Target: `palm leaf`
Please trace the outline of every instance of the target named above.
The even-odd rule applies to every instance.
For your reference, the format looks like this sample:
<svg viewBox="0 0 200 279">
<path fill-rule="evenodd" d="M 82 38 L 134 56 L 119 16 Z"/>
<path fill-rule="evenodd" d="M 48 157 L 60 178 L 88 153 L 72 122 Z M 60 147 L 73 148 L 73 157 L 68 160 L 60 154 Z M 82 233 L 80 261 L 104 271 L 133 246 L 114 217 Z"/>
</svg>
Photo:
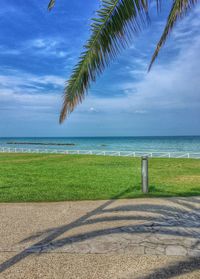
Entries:
<svg viewBox="0 0 200 279">
<path fill-rule="evenodd" d="M 167 22 L 161 37 L 158 43 L 154 53 L 151 60 L 148 71 L 149 69 L 149 72 L 154 62 L 158 55 L 160 50 L 166 41 L 169 35 L 178 19 L 180 19 L 184 17 L 187 13 L 198 1 L 199 0 L 174 0 L 173 3 L 170 13 L 168 17 Z"/>
<path fill-rule="evenodd" d="M 53 8 L 55 4 L 55 0 L 51 0 L 48 5 L 48 9 L 49 11 Z"/>
<path fill-rule="evenodd" d="M 90 86 L 91 82 L 96 80 L 96 78 L 116 55 L 120 50 L 128 44 L 132 35 L 140 30 L 142 25 L 148 21 L 148 17 L 147 13 L 148 7 L 148 0 L 102 0 L 102 6 L 97 12 L 98 17 L 92 20 L 91 29 L 91 36 L 85 46 L 85 50 L 81 55 L 78 63 L 74 68 L 71 76 L 64 90 L 64 99 L 60 117 L 60 123 L 63 122 L 67 115 L 72 112 L 77 105 L 82 102 Z"/>
</svg>

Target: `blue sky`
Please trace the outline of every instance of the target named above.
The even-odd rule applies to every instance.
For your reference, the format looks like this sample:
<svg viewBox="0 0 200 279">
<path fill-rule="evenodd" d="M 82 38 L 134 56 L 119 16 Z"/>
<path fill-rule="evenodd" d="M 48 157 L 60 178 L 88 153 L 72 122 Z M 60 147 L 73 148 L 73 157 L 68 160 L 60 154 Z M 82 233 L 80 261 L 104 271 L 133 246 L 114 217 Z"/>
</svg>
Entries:
<svg viewBox="0 0 200 279">
<path fill-rule="evenodd" d="M 200 135 L 200 43 L 200 4 L 188 16 L 177 25 L 162 51 L 151 72 L 147 74 L 147 69 L 150 58 L 165 23 L 170 2 L 164 7 L 159 15 L 156 14 L 154 4 L 151 10 L 151 25 L 143 30 L 141 34 L 133 39 L 129 48 L 123 51 L 91 88 L 84 102 L 70 116 L 63 125 L 58 125 L 58 120 L 62 99 L 64 84 L 77 61 L 79 55 L 85 42 L 89 36 L 90 22 L 100 4 L 99 0 L 76 1 L 62 0 L 57 0 L 56 6 L 51 13 L 47 12 L 48 1 L 28 0 L 1 0 L 0 23 L 0 137 L 13 136 L 118 136 L 165 135 Z"/>
</svg>

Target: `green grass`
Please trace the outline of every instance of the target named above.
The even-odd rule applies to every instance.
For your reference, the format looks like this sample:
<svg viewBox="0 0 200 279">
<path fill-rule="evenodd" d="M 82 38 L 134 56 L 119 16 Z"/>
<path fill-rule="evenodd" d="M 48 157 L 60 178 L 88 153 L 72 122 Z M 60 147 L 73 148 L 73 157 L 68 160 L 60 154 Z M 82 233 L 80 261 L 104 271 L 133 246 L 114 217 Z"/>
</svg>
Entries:
<svg viewBox="0 0 200 279">
<path fill-rule="evenodd" d="M 84 200 L 94 199 L 108 199 L 117 197 L 124 198 L 132 198 L 144 196 L 141 192 L 141 180 L 140 169 L 141 163 L 139 158 L 117 157 L 113 157 L 78 155 L 35 154 L 0 154 L 0 202 L 40 201 Z M 146 196 L 150 197 L 171 196 L 185 196 L 200 195 L 200 160 L 190 159 L 149 159 L 149 175 L 150 193 Z"/>
</svg>

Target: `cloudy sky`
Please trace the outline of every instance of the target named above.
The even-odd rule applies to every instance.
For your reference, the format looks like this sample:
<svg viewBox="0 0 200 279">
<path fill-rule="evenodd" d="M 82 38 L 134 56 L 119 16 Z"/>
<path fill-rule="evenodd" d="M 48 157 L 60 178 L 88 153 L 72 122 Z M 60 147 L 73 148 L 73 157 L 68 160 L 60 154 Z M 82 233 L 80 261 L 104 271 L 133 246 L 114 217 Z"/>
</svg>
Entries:
<svg viewBox="0 0 200 279">
<path fill-rule="evenodd" d="M 156 14 L 154 4 L 151 10 L 151 23 L 140 35 L 133 39 L 132 43 L 128 49 L 123 51 L 91 88 L 84 102 L 75 111 L 63 125 L 58 125 L 58 120 L 64 85 L 77 61 L 83 45 L 89 36 L 90 18 L 95 17 L 95 10 L 100 6 L 100 0 L 78 0 L 74 1 L 64 0 L 57 0 L 56 6 L 51 13 L 47 12 L 48 0 L 1 0 L 0 21 L 0 137 L 13 136 L 122 136 L 159 135 L 200 135 L 200 5 L 176 26 L 167 43 L 163 49 L 151 72 L 147 73 L 148 64 L 156 43 L 162 31 L 170 5 L 164 7 L 159 15 Z"/>
</svg>

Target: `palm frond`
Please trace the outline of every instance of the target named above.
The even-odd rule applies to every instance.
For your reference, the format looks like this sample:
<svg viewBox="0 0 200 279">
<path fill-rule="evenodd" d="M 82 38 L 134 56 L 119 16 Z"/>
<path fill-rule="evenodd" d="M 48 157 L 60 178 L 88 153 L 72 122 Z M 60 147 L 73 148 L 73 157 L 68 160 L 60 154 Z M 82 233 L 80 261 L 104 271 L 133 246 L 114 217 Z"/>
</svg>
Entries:
<svg viewBox="0 0 200 279">
<path fill-rule="evenodd" d="M 174 0 L 173 3 L 171 10 L 168 17 L 166 25 L 159 41 L 156 48 L 151 60 L 148 71 L 150 71 L 151 68 L 154 62 L 158 55 L 160 50 L 166 41 L 174 26 L 178 19 L 180 19 L 184 17 L 187 13 L 198 1 L 199 0 Z"/>
<path fill-rule="evenodd" d="M 116 55 L 119 51 L 129 43 L 132 34 L 137 33 L 140 31 L 142 25 L 148 23 L 148 16 L 147 12 L 148 8 L 148 0 L 102 0 L 102 6 L 97 12 L 97 18 L 92 19 L 91 30 L 91 36 L 85 46 L 85 50 L 81 55 L 78 63 L 74 68 L 71 76 L 64 90 L 64 99 L 60 117 L 60 123 L 63 122 L 67 115 L 72 112 L 77 105 L 82 102 L 90 86 L 91 82 L 96 80 L 96 78 Z"/>
<path fill-rule="evenodd" d="M 55 0 L 51 0 L 48 5 L 48 9 L 49 11 L 53 8 L 55 4 Z"/>
</svg>

